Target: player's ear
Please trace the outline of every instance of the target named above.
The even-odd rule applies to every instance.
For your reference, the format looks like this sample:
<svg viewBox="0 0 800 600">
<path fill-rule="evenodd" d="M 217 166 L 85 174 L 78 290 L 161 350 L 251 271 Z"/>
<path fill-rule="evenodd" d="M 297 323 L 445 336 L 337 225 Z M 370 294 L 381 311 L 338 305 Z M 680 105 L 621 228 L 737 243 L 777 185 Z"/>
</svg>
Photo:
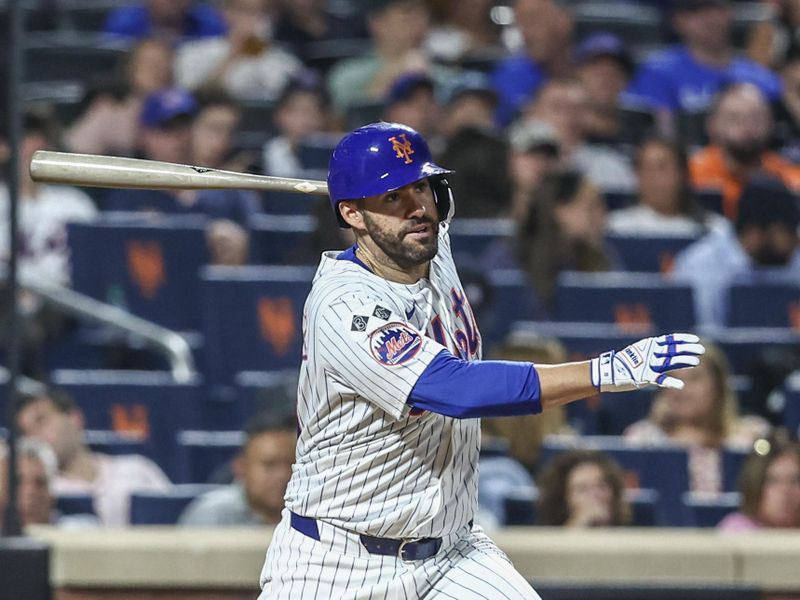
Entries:
<svg viewBox="0 0 800 600">
<path fill-rule="evenodd" d="M 363 215 L 359 205 L 362 204 L 355 200 L 347 200 L 339 202 L 338 207 L 343 220 L 352 228 L 356 230 L 363 230 L 364 226 Z"/>
</svg>

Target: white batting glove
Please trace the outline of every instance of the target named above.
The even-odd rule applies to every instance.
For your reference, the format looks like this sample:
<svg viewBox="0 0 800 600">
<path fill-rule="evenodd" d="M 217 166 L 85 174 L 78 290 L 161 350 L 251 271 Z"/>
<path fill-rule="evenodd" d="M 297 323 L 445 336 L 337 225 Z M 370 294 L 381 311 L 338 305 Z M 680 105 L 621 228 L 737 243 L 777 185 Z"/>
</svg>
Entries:
<svg viewBox="0 0 800 600">
<path fill-rule="evenodd" d="M 697 366 L 700 361 L 699 356 L 705 352 L 705 348 L 699 343 L 699 338 L 693 334 L 674 333 L 666 335 L 645 338 L 619 351 L 608 351 L 591 360 L 591 382 L 601 392 L 614 392 L 627 391 L 652 385 L 677 389 L 682 389 L 684 385 L 682 381 L 667 374 L 673 370 Z"/>
</svg>

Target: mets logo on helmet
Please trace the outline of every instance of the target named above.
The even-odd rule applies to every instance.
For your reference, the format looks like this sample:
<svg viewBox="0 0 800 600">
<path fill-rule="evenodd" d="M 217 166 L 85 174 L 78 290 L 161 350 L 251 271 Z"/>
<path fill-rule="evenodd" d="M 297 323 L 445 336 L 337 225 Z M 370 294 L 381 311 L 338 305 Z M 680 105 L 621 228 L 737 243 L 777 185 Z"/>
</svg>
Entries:
<svg viewBox="0 0 800 600">
<path fill-rule="evenodd" d="M 392 143 L 392 148 L 396 153 L 396 157 L 399 158 L 404 159 L 404 164 L 409 164 L 413 162 L 410 156 L 415 153 L 410 141 L 407 140 L 405 132 L 398 135 L 400 136 L 393 136 L 387 139 Z M 398 140 L 400 137 L 402 141 Z"/>
<path fill-rule="evenodd" d="M 417 355 L 422 346 L 422 340 L 420 334 L 402 322 L 390 322 L 376 329 L 371 335 L 369 341 L 373 356 L 379 363 L 388 366 L 400 365 L 410 360 Z"/>
</svg>

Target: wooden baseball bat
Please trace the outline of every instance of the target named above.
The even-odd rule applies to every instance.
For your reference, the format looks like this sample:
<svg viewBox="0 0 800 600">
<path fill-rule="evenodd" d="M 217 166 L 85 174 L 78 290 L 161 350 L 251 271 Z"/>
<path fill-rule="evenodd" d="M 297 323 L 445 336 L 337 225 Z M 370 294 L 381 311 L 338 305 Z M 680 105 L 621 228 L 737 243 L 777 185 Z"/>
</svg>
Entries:
<svg viewBox="0 0 800 600">
<path fill-rule="evenodd" d="M 33 180 L 37 182 L 67 184 L 81 186 L 110 188 L 171 189 L 188 190 L 217 189 L 245 189 L 290 192 L 327 196 L 328 190 L 325 182 L 248 174 L 158 161 L 108 156 L 45 151 L 36 151 L 31 161 L 30 173 Z"/>
</svg>

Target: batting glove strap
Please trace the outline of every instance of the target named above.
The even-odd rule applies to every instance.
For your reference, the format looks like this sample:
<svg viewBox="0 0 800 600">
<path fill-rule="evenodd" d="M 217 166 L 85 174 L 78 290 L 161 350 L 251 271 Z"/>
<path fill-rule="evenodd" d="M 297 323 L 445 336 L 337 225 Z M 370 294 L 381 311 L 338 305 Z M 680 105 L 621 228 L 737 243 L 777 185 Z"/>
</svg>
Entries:
<svg viewBox="0 0 800 600">
<path fill-rule="evenodd" d="M 608 351 L 591 360 L 591 382 L 600 392 L 614 392 L 627 391 L 650 385 L 679 389 L 683 388 L 683 382 L 669 375 L 669 371 L 696 366 L 700 362 L 698 357 L 706 351 L 694 334 L 675 333 L 658 337 L 645 338 L 619 351 Z"/>
</svg>

